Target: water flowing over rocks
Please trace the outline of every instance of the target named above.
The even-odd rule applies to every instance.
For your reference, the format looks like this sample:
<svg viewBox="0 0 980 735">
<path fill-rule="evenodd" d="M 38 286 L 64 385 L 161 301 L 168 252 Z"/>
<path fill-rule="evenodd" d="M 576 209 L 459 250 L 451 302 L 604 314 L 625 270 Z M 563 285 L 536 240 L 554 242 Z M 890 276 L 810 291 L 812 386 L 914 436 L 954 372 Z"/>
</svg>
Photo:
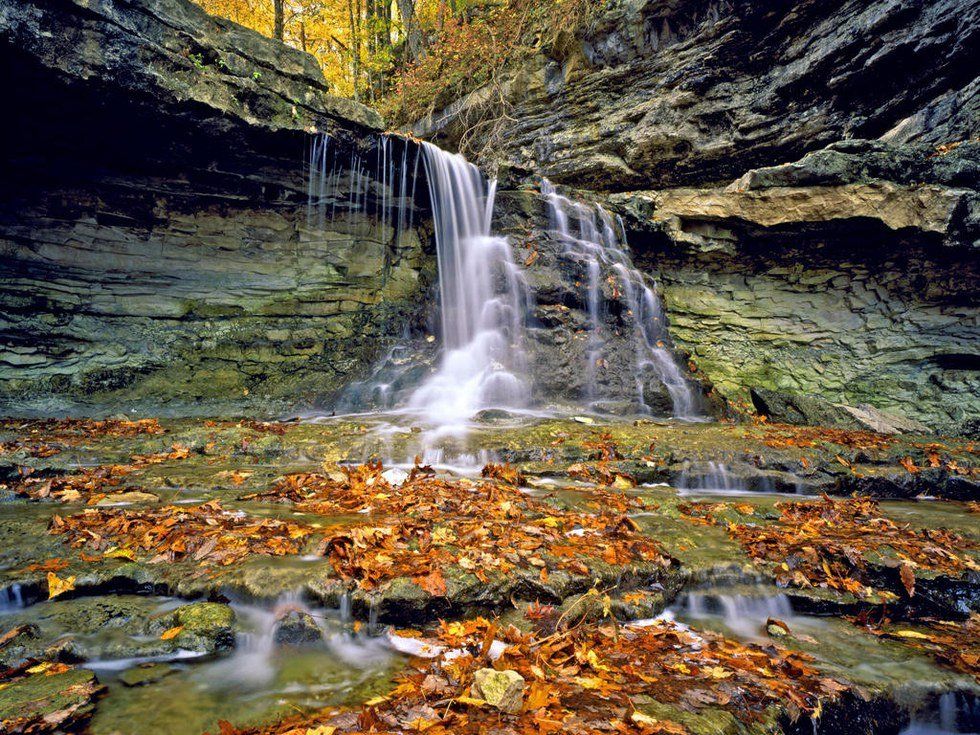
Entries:
<svg viewBox="0 0 980 735">
<path fill-rule="evenodd" d="M 449 146 L 463 137 L 501 172 L 501 199 L 545 176 L 622 215 L 636 263 L 659 282 L 672 340 L 720 395 L 738 405 L 751 405 L 750 390 L 778 391 L 786 399 L 821 403 L 846 426 L 855 411 L 880 410 L 945 432 L 966 432 L 977 414 L 978 314 L 971 291 L 977 279 L 975 248 L 980 239 L 980 156 L 977 82 L 969 60 L 977 52 L 980 3 L 937 0 L 921 3 L 748 3 L 623 1 L 611 3 L 591 26 L 567 34 L 510 73 L 497 87 L 480 90 L 415 125 L 417 131 Z"/>
</svg>

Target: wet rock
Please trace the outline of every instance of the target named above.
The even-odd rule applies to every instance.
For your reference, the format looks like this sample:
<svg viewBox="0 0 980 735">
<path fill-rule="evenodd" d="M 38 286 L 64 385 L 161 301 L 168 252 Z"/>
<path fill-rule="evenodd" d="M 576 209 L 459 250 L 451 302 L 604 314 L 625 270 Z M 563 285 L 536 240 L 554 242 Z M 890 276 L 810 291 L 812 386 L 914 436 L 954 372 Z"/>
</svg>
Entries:
<svg viewBox="0 0 980 735">
<path fill-rule="evenodd" d="M 474 682 L 472 686 L 472 695 L 485 701 L 492 706 L 506 713 L 514 714 L 519 713 L 523 703 L 525 680 L 518 672 L 511 670 L 499 670 L 484 668 L 476 671 L 474 675 Z"/>
<path fill-rule="evenodd" d="M 103 658 L 121 658 L 149 655 L 162 655 L 172 652 L 178 645 L 173 641 L 163 641 L 158 638 L 170 621 L 169 616 L 154 618 L 160 603 L 152 599 L 120 595 L 107 595 L 103 597 L 83 597 L 75 599 L 46 601 L 9 616 L 7 620 L 14 626 L 24 626 L 30 631 L 14 638 L 0 650 L 0 665 L 12 665 L 29 658 L 49 657 L 71 662 Z"/>
<path fill-rule="evenodd" d="M 873 474 L 857 475 L 845 474 L 838 478 L 828 490 L 834 494 L 845 495 L 856 493 L 882 498 L 898 498 L 909 499 L 921 496 L 938 497 L 952 500 L 971 501 L 980 499 L 980 483 L 971 477 L 959 475 L 944 468 L 925 468 L 913 474 L 904 469 L 886 470 Z"/>
<path fill-rule="evenodd" d="M 475 422 L 492 424 L 498 422 L 503 422 L 513 420 L 516 415 L 503 409 L 484 409 L 476 413 L 473 419 Z"/>
<path fill-rule="evenodd" d="M 691 711 L 673 704 L 659 702 L 646 695 L 640 695 L 631 698 L 638 711 L 642 713 L 652 720 L 661 720 L 680 723 L 693 735 L 736 735 L 743 731 L 735 717 L 729 712 L 718 707 L 708 707 L 695 711 Z M 770 731 L 760 724 L 759 732 Z"/>
<path fill-rule="evenodd" d="M 95 703 L 105 690 L 99 683 L 94 673 L 84 669 L 70 669 L 56 672 L 49 664 L 39 664 L 35 672 L 14 680 L 0 687 L 0 721 L 11 727 L 10 732 L 82 732 L 94 713 Z"/>
<path fill-rule="evenodd" d="M 175 672 L 175 668 L 167 664 L 159 663 L 144 664 L 128 669 L 119 675 L 118 680 L 128 687 L 136 687 L 154 683 Z"/>
<path fill-rule="evenodd" d="M 175 625 L 183 628 L 178 638 L 185 647 L 203 648 L 208 651 L 222 650 L 233 647 L 235 643 L 234 629 L 235 617 L 234 610 L 228 605 L 220 603 L 200 602 L 180 607 L 174 613 L 173 618 Z"/>
<path fill-rule="evenodd" d="M 388 483 L 395 487 L 397 487 L 404 483 L 409 477 L 408 473 L 404 470 L 400 468 L 394 468 L 384 471 L 381 475 Z"/>
<path fill-rule="evenodd" d="M 313 645 L 323 642 L 323 634 L 318 624 L 311 614 L 303 610 L 292 609 L 283 613 L 276 621 L 273 638 L 277 645 L 287 647 L 299 647 Z"/>
</svg>

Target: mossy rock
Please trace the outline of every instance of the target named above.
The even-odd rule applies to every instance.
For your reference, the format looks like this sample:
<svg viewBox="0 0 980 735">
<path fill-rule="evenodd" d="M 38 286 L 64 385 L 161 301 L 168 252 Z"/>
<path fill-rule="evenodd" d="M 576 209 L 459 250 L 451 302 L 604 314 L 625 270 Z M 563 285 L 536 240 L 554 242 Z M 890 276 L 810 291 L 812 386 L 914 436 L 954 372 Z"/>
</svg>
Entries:
<svg viewBox="0 0 980 735">
<path fill-rule="evenodd" d="M 40 670 L 0 688 L 0 730 L 16 732 L 43 718 L 50 731 L 80 732 L 94 712 L 95 701 L 104 691 L 93 672 L 83 669 L 71 669 L 53 674 L 48 670 Z"/>
<path fill-rule="evenodd" d="M 234 627 L 235 621 L 235 614 L 232 608 L 226 604 L 209 602 L 199 602 L 180 607 L 174 613 L 173 620 L 175 625 L 183 628 L 176 638 L 185 647 L 210 651 L 221 650 L 233 647 L 235 643 Z"/>
</svg>

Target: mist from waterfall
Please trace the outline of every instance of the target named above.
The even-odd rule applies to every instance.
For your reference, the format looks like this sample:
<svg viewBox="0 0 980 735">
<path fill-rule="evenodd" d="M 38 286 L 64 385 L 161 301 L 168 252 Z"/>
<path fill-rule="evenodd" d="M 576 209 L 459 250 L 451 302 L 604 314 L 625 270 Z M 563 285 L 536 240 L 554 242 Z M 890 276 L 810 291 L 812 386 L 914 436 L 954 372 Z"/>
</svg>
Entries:
<svg viewBox="0 0 980 735">
<path fill-rule="evenodd" d="M 413 393 L 408 406 L 420 412 L 428 423 L 447 428 L 460 426 L 482 408 L 519 408 L 527 404 L 530 394 L 522 345 L 528 291 L 506 238 L 490 233 L 496 182 L 487 180 L 479 169 L 459 155 L 449 153 L 425 141 L 422 146 L 433 213 L 439 272 L 440 317 L 443 352 L 438 369 Z"/>
<path fill-rule="evenodd" d="M 585 286 L 590 329 L 586 363 L 586 394 L 582 397 L 589 402 L 596 400 L 596 381 L 597 367 L 602 359 L 604 298 L 602 287 L 604 273 L 614 286 L 614 296 L 625 304 L 624 316 L 628 319 L 632 333 L 636 400 L 646 411 L 650 410 L 644 388 L 644 375 L 650 370 L 665 388 L 672 401 L 674 417 L 693 418 L 698 415 L 697 399 L 688 380 L 671 352 L 666 319 L 659 296 L 641 272 L 633 265 L 622 223 L 599 205 L 575 201 L 559 194 L 546 178 L 541 185 L 541 191 L 549 205 L 552 229 L 564 244 L 564 256 L 583 265 L 587 274 Z"/>
</svg>

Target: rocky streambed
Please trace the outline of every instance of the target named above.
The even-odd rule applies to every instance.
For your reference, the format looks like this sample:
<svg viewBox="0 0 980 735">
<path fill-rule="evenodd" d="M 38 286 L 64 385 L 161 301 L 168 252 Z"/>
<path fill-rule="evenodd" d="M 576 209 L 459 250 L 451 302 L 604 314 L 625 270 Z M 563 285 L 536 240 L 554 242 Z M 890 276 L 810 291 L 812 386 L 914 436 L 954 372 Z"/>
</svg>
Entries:
<svg viewBox="0 0 980 735">
<path fill-rule="evenodd" d="M 0 438 L 4 501 L 0 506 L 0 719 L 14 732 L 185 733 L 256 727 L 272 732 L 473 731 L 525 732 L 797 732 L 967 732 L 976 730 L 978 577 L 977 452 L 970 441 L 795 426 L 516 416 L 493 411 L 456 438 L 436 440 L 405 416 L 351 416 L 277 423 L 213 420 L 4 421 Z"/>
</svg>

